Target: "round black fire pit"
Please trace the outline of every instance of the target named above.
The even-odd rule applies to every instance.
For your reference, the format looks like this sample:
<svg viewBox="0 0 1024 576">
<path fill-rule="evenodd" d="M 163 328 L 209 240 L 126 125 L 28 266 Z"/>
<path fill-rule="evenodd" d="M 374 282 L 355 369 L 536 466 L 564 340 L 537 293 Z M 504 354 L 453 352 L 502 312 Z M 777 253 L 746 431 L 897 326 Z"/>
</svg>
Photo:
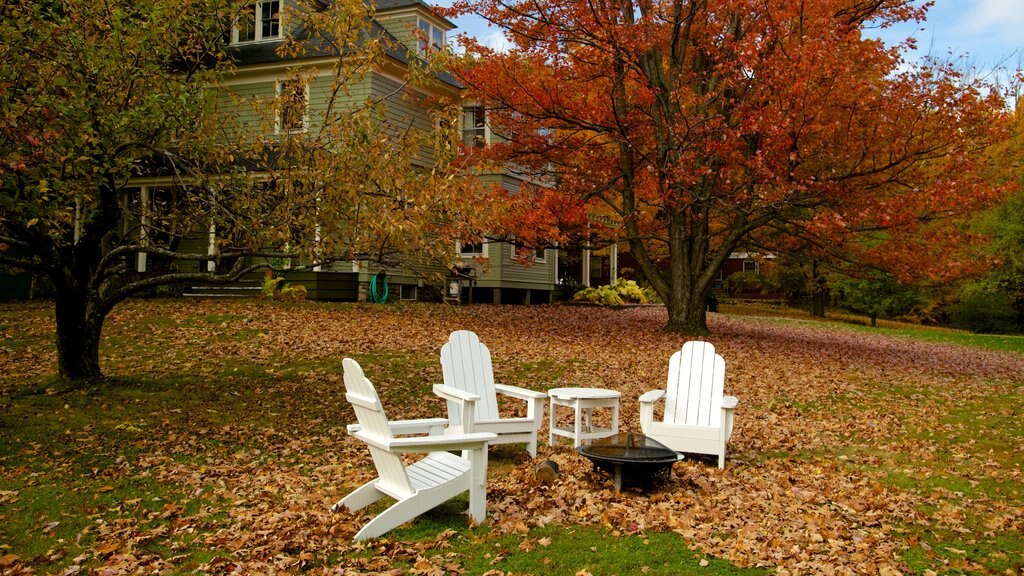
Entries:
<svg viewBox="0 0 1024 576">
<path fill-rule="evenodd" d="M 588 445 L 582 445 L 576 448 L 577 452 L 591 460 L 595 470 L 600 469 L 612 474 L 616 491 L 620 491 L 624 483 L 632 485 L 647 485 L 667 480 L 670 476 L 672 464 L 684 457 L 651 438 L 635 432 L 625 432 L 600 440 Z"/>
</svg>

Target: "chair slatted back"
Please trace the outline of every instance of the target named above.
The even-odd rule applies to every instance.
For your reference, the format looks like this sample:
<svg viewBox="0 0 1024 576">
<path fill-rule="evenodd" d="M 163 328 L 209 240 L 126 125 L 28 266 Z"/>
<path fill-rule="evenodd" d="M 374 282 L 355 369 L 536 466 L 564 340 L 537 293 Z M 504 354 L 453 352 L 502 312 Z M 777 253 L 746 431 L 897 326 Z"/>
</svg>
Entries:
<svg viewBox="0 0 1024 576">
<path fill-rule="evenodd" d="M 670 359 L 664 419 L 666 423 L 680 424 L 684 425 L 717 427 L 721 425 L 721 409 L 724 391 L 725 369 L 724 359 L 716 353 L 713 345 L 708 342 L 691 341 L 685 343 L 680 351 L 675 352 Z"/>
<path fill-rule="evenodd" d="M 441 359 L 444 385 L 480 396 L 480 401 L 476 402 L 475 420 L 495 420 L 499 417 L 491 358 L 488 348 L 481 342 L 476 334 L 470 331 L 460 330 L 452 333 L 447 343 L 442 346 Z M 449 414 L 458 412 L 450 409 Z"/>
<path fill-rule="evenodd" d="M 365 434 L 375 436 L 385 440 L 394 438 L 378 395 L 373 385 L 365 376 L 363 371 L 357 362 L 347 357 L 343 361 L 344 381 L 346 388 L 346 399 L 352 404 L 357 420 Z M 404 462 L 401 456 L 368 444 L 372 459 L 379 475 L 379 483 L 384 490 L 397 494 L 412 495 L 414 491 L 409 480 Z"/>
</svg>

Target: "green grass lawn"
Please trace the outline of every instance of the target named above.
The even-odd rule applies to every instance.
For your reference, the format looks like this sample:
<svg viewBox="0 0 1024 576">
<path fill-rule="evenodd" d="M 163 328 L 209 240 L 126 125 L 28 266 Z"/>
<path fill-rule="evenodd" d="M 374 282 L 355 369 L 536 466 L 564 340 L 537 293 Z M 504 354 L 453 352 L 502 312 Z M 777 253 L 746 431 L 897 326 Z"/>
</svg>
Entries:
<svg viewBox="0 0 1024 576">
<path fill-rule="evenodd" d="M 563 478 L 554 488 L 540 488 L 531 480 L 533 464 L 520 446 L 493 448 L 489 464 L 490 524 L 468 528 L 463 496 L 366 545 L 349 541 L 366 516 L 328 513 L 328 506 L 371 476 L 369 453 L 343 431 L 352 418 L 340 380 L 342 357 L 356 358 L 377 387 L 393 419 L 441 415 L 444 407 L 429 391 L 441 379 L 437 353 L 451 329 L 474 329 L 493 350 L 497 380 L 538 390 L 567 385 L 599 385 L 622 390 L 622 427 L 636 428 L 636 396 L 664 383 L 667 357 L 685 338 L 660 331 L 659 309 L 612 311 L 561 307 L 294 305 L 157 300 L 130 302 L 115 310 L 106 328 L 101 360 L 108 379 L 88 388 L 69 387 L 53 380 L 52 309 L 45 303 L 0 305 L 0 360 L 9 368 L 0 388 L 0 572 L 177 573 L 318 573 L 613 574 L 768 574 L 777 568 L 793 573 L 871 573 L 881 568 L 915 574 L 1021 574 L 1024 569 L 1024 486 L 1020 448 L 1024 443 L 1024 367 L 1019 340 L 887 324 L 876 330 L 839 321 L 776 317 L 759 310 L 731 310 L 711 319 L 712 338 L 728 363 L 727 390 L 741 399 L 726 470 L 691 461 L 676 464 L 672 482 L 650 493 L 632 490 L 617 494 L 567 447 L 541 450 L 563 466 Z M 938 355 L 916 341 L 950 344 Z"/>
<path fill-rule="evenodd" d="M 908 338 L 923 341 L 974 347 L 992 350 L 1024 353 L 1024 335 L 977 334 L 961 330 L 932 326 L 925 326 L 889 320 L 879 320 L 876 327 L 870 327 L 870 318 L 843 311 L 827 310 L 825 318 L 814 318 L 806 310 L 782 306 L 762 304 L 731 304 L 725 303 L 720 306 L 720 311 L 725 315 L 771 318 L 781 322 L 791 322 L 800 324 L 861 331 L 868 333 Z"/>
</svg>

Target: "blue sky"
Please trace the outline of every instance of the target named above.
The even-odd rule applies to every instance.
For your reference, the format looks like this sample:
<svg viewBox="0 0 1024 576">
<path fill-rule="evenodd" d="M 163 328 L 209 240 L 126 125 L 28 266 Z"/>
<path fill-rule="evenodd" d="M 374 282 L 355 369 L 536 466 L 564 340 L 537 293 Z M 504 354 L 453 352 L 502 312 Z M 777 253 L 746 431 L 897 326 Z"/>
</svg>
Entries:
<svg viewBox="0 0 1024 576">
<path fill-rule="evenodd" d="M 910 59 L 929 53 L 943 60 L 950 54 L 964 57 L 966 61 L 984 72 L 1000 66 L 1016 70 L 1021 64 L 1019 57 L 1024 49 L 1024 0 L 936 0 L 935 5 L 930 9 L 927 21 L 919 24 L 912 22 L 886 30 L 876 31 L 877 35 L 887 42 L 894 42 L 910 36 L 915 37 L 919 45 L 916 54 L 909 54 Z"/>
<path fill-rule="evenodd" d="M 885 30 L 869 31 L 889 42 L 896 42 L 911 35 L 918 40 L 918 53 L 908 55 L 911 60 L 928 53 L 943 59 L 951 52 L 965 57 L 967 62 L 985 72 L 999 66 L 1015 69 L 1021 65 L 1017 58 L 1024 50 L 1024 0 L 936 0 L 927 21 L 920 24 L 912 23 Z M 466 32 L 495 47 L 504 45 L 501 32 L 476 18 L 466 17 L 454 21 L 460 27 L 454 32 Z M 449 5 L 451 0 L 434 0 L 437 5 Z"/>
</svg>

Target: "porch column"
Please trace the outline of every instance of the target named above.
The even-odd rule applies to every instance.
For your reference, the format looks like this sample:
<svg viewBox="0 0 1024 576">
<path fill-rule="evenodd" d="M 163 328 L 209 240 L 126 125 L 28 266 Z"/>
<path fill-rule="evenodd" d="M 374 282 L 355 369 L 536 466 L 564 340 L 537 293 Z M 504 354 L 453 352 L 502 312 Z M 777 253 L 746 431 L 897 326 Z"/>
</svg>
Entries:
<svg viewBox="0 0 1024 576">
<path fill-rule="evenodd" d="M 582 251 L 582 283 L 584 287 L 591 287 L 591 272 L 590 268 L 591 252 L 589 249 L 584 248 Z"/>
<path fill-rule="evenodd" d="M 553 253 L 553 275 L 552 284 L 555 285 L 559 284 L 559 250 L 556 245 L 556 247 L 550 251 Z"/>
<path fill-rule="evenodd" d="M 216 271 L 216 264 L 214 260 L 214 256 L 216 251 L 216 225 L 214 219 L 211 217 L 208 233 L 208 238 L 207 255 L 210 257 L 206 263 L 207 269 L 206 271 L 211 273 Z"/>
<path fill-rule="evenodd" d="M 618 247 L 617 242 L 610 245 L 609 255 L 610 275 L 610 284 L 614 284 L 617 279 L 617 265 Z"/>
<path fill-rule="evenodd" d="M 148 186 L 141 186 L 140 191 L 141 219 L 140 236 L 140 244 L 145 247 L 149 246 L 148 232 L 148 228 L 150 224 L 150 190 Z M 140 251 L 137 255 L 136 272 L 145 272 L 147 268 L 147 260 L 148 254 Z"/>
<path fill-rule="evenodd" d="M 318 248 L 319 248 L 321 240 L 320 233 L 320 227 L 317 223 L 316 230 L 316 237 L 315 242 Z M 322 271 L 322 264 L 315 264 L 312 269 L 314 272 L 318 272 Z M 319 261 L 319 256 L 317 256 L 317 261 Z"/>
</svg>

